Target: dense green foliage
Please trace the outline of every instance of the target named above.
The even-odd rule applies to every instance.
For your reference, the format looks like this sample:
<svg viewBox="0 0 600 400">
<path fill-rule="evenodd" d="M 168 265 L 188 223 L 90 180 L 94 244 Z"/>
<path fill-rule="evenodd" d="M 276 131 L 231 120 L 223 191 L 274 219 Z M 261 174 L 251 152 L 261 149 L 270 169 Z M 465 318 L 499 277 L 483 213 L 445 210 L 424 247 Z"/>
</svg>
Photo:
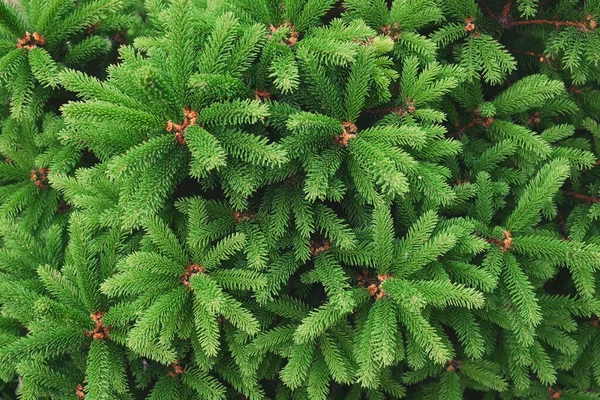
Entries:
<svg viewBox="0 0 600 400">
<path fill-rule="evenodd" d="M 600 399 L 600 219 L 600 0 L 215 0 L 146 0 L 144 4 L 117 0 L 22 0 L 16 7 L 0 2 L 0 365 L 0 398 L 80 400 L 143 399 L 308 399 Z"/>
</svg>

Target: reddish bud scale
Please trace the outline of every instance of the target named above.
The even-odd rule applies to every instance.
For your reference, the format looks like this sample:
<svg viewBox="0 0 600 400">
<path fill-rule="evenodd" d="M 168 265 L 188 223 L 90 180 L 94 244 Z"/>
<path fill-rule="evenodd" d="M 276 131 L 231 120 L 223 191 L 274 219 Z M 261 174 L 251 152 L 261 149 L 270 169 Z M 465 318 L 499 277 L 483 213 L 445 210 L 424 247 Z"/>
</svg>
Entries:
<svg viewBox="0 0 600 400">
<path fill-rule="evenodd" d="M 238 223 L 252 219 L 256 218 L 256 215 L 248 212 L 249 211 L 238 212 L 240 211 L 235 211 L 231 214 L 235 222 Z"/>
<path fill-rule="evenodd" d="M 464 31 L 469 32 L 475 31 L 476 29 L 474 22 L 476 20 L 475 17 L 469 17 L 465 19 L 464 24 L 465 22 Z"/>
<path fill-rule="evenodd" d="M 185 369 L 180 365 L 180 361 L 176 359 L 169 367 L 168 375 L 172 377 L 172 378 L 176 378 L 182 375 L 185 371 Z"/>
<path fill-rule="evenodd" d="M 94 330 L 86 332 L 86 336 L 91 337 L 95 340 L 105 340 L 110 339 L 109 332 L 112 326 L 103 324 L 103 318 L 105 314 L 103 311 L 98 311 L 89 315 L 95 324 Z"/>
<path fill-rule="evenodd" d="M 488 240 L 489 243 L 491 243 L 495 244 L 499 246 L 502 252 L 506 252 L 507 251 L 511 248 L 512 242 L 512 237 L 510 232 L 506 230 L 504 230 L 504 234 L 503 238 L 499 240 L 494 238 Z"/>
<path fill-rule="evenodd" d="M 127 44 L 128 40 L 127 39 L 127 32 L 124 30 L 122 30 L 114 35 L 113 38 L 113 39 L 116 43 L 120 45 L 124 45 Z"/>
<path fill-rule="evenodd" d="M 358 285 L 366 288 L 370 296 L 378 299 L 382 298 L 386 293 L 381 289 L 381 285 L 388 279 L 393 277 L 389 274 L 378 274 L 377 277 L 371 277 L 369 269 L 363 269 L 362 273 L 358 275 L 357 280 Z"/>
<path fill-rule="evenodd" d="M 400 37 L 401 33 L 401 29 L 400 25 L 396 22 L 394 23 L 385 25 L 380 29 L 381 33 L 389 37 L 393 40 L 395 41 L 396 40 Z"/>
<path fill-rule="evenodd" d="M 57 208 L 57 213 L 62 214 L 68 212 L 71 208 L 72 207 L 63 200 L 61 200 Z"/>
<path fill-rule="evenodd" d="M 16 48 L 23 48 L 27 50 L 31 50 L 31 49 L 39 46 L 40 47 L 44 46 L 46 43 L 45 37 L 39 33 L 35 32 L 31 34 L 27 31 L 24 36 L 17 40 Z"/>
<path fill-rule="evenodd" d="M 174 132 L 178 143 L 183 145 L 187 143 L 184 136 L 186 130 L 191 126 L 196 124 L 198 113 L 190 108 L 186 107 L 184 110 L 184 118 L 182 124 L 176 124 L 169 120 L 167 121 L 165 129 L 169 132 Z"/>
<path fill-rule="evenodd" d="M 335 136 L 334 138 L 334 142 L 339 145 L 346 148 L 350 140 L 356 137 L 357 132 L 357 128 L 355 124 L 351 122 L 346 121 L 341 123 L 343 131 L 343 133 Z"/>
<path fill-rule="evenodd" d="M 279 26 L 275 26 L 271 24 L 269 26 L 270 35 L 269 33 L 266 38 L 270 39 L 274 36 L 272 35 L 276 33 L 280 30 L 278 29 L 286 28 L 291 31 L 287 37 L 283 39 L 283 42 L 286 46 L 291 47 L 298 42 L 299 33 L 294 30 L 294 26 L 289 22 L 286 22 Z"/>
<path fill-rule="evenodd" d="M 205 269 L 201 266 L 197 264 L 193 264 L 189 266 L 188 266 L 185 271 L 183 275 L 181 277 L 181 282 L 186 286 L 190 288 L 191 288 L 190 279 L 194 276 L 200 274 L 204 274 L 206 273 Z"/>
<path fill-rule="evenodd" d="M 262 90 L 256 89 L 255 92 L 255 100 L 261 100 L 259 101 L 266 100 L 267 100 L 271 98 L 271 93 L 266 90 Z"/>
<path fill-rule="evenodd" d="M 536 125 L 541 123 L 540 112 L 536 112 L 530 116 L 527 121 L 527 124 L 530 125 Z"/>
<path fill-rule="evenodd" d="M 600 331 L 600 320 L 598 316 L 594 314 L 593 314 L 591 318 L 591 322 L 594 327 L 598 330 Z"/>
<path fill-rule="evenodd" d="M 491 126 L 491 125 L 494 121 L 494 119 L 490 117 L 486 117 L 488 118 L 483 118 L 482 123 L 481 121 L 482 126 L 487 127 Z"/>
<path fill-rule="evenodd" d="M 547 389 L 549 397 L 549 398 L 555 400 L 560 398 L 562 394 L 562 390 L 555 389 L 550 386 L 549 385 Z"/>
<path fill-rule="evenodd" d="M 30 177 L 29 175 L 30 181 L 31 181 L 39 188 L 43 190 L 46 189 L 48 182 L 48 172 L 51 171 L 47 168 L 42 168 L 38 169 L 35 169 L 30 171 Z"/>
<path fill-rule="evenodd" d="M 405 103 L 406 105 L 406 112 L 412 114 L 416 112 L 415 100 L 410 98 L 408 98 Z"/>
<path fill-rule="evenodd" d="M 454 372 L 460 369 L 461 365 L 461 362 L 458 360 L 447 360 L 446 365 L 446 370 L 449 371 Z"/>
<path fill-rule="evenodd" d="M 94 32 L 98 29 L 98 23 L 95 23 L 95 24 L 88 26 L 87 29 L 88 36 L 92 36 Z"/>
<path fill-rule="evenodd" d="M 313 239 L 311 240 L 310 241 L 310 253 L 313 257 L 318 255 L 329 250 L 330 249 L 330 245 L 329 241 L 325 240 L 319 240 Z"/>
<path fill-rule="evenodd" d="M 83 389 L 83 385 L 79 384 L 78 384 L 75 389 L 75 393 L 76 397 L 80 400 L 82 400 L 85 398 L 85 394 Z"/>
</svg>

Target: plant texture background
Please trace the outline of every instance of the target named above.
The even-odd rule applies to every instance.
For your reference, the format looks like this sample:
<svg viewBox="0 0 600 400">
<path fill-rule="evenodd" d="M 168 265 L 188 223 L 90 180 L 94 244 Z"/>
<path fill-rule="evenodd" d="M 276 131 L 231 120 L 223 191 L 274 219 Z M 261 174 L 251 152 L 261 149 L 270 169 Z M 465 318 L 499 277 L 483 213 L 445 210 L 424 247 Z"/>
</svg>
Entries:
<svg viewBox="0 0 600 400">
<path fill-rule="evenodd" d="M 0 5 L 0 399 L 114 400 L 224 400 L 547 399 L 600 400 L 600 180 L 600 0 L 24 0 Z"/>
</svg>

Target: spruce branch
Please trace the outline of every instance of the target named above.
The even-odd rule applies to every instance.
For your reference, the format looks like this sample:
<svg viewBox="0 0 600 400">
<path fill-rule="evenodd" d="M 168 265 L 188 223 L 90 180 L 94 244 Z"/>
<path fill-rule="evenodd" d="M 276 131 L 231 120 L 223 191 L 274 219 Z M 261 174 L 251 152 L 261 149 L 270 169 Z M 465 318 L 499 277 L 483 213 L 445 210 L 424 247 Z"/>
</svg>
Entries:
<svg viewBox="0 0 600 400">
<path fill-rule="evenodd" d="M 47 0 L 0 7 L 0 379 L 18 382 L 18 396 L 27 399 L 245 399 L 414 398 L 459 399 L 474 393 L 487 398 L 596 397 L 600 383 L 598 275 L 600 271 L 598 173 L 600 133 L 598 4 L 528 0 L 227 0 L 208 5 L 189 0 L 150 1 L 138 6 L 118 0 Z"/>
</svg>

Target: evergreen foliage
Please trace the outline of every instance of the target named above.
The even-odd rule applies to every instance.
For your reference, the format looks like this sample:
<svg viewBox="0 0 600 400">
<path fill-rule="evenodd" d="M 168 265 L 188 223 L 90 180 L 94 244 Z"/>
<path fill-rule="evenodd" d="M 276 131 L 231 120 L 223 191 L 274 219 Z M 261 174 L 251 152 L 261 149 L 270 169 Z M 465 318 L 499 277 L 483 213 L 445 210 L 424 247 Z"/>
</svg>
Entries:
<svg viewBox="0 0 600 400">
<path fill-rule="evenodd" d="M 255 399 L 299 400 L 350 399 L 600 399 L 600 135 L 599 0 L 217 0 L 145 0 L 22 0 L 15 5 L 0 3 L 0 370 L 1 398 L 78 400 Z"/>
</svg>

